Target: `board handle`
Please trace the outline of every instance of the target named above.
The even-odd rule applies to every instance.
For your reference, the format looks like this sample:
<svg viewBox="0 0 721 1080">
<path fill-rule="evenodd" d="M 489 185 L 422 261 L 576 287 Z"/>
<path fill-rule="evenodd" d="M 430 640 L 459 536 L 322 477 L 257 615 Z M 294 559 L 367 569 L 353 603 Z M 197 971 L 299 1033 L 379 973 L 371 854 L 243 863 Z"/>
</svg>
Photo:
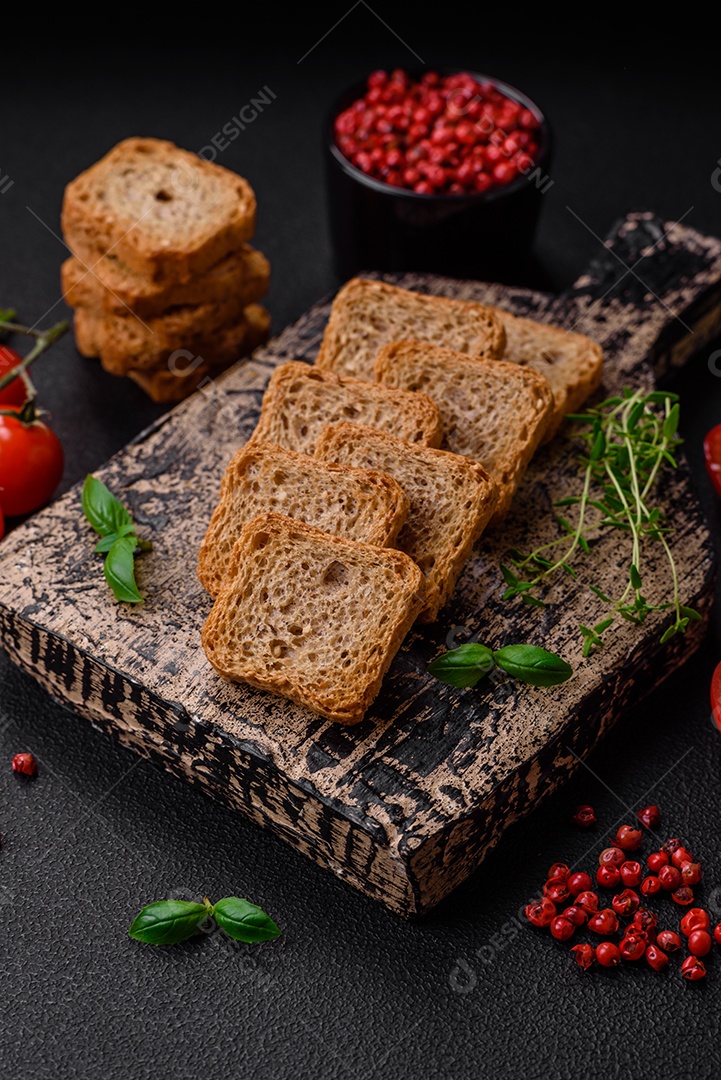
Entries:
<svg viewBox="0 0 721 1080">
<path fill-rule="evenodd" d="M 721 334 L 721 240 L 700 234 L 686 225 L 664 221 L 652 212 L 634 212 L 616 222 L 587 269 L 570 289 L 554 303 L 562 317 L 562 324 L 569 327 L 569 316 L 575 311 L 575 328 L 593 337 L 602 305 L 618 333 L 627 337 L 643 335 L 645 353 L 659 378 L 682 365 Z"/>
</svg>

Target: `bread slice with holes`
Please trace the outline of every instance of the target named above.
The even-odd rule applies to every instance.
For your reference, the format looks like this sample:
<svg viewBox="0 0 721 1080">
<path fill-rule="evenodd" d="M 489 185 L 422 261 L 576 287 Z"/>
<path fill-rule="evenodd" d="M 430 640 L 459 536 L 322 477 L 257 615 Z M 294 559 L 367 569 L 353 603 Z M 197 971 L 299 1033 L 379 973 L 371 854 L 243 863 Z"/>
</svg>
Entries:
<svg viewBox="0 0 721 1080">
<path fill-rule="evenodd" d="M 227 571 L 234 546 L 245 523 L 265 512 L 273 512 L 307 523 L 328 533 L 382 547 L 393 545 L 406 519 L 409 503 L 401 485 L 391 476 L 371 468 L 332 464 L 269 444 L 258 443 L 238 450 L 229 463 L 222 482 L 220 496 L 199 553 L 198 576 L 205 589 L 214 597 L 218 595 Z"/>
<path fill-rule="evenodd" d="M 546 378 L 551 388 L 554 400 L 553 413 L 543 441 L 548 441 L 557 431 L 565 415 L 577 411 L 589 395 L 600 385 L 603 371 L 603 353 L 601 347 L 585 335 L 560 329 L 528 318 L 516 316 L 501 309 L 495 309 L 504 326 L 506 337 L 506 350 L 502 359 L 532 368 Z"/>
<path fill-rule="evenodd" d="M 548 382 L 534 370 L 512 363 L 468 357 L 452 350 L 419 342 L 394 342 L 381 350 L 376 360 L 375 375 L 378 382 L 393 388 L 425 392 L 435 401 L 440 411 L 444 432 L 443 448 L 479 462 L 492 475 L 498 487 L 499 499 L 495 517 L 502 517 L 507 512 L 524 472 L 543 436 L 553 414 L 553 398 Z"/>
<path fill-rule="evenodd" d="M 255 228 L 256 200 L 250 185 L 242 177 L 162 139 L 131 137 L 117 144 L 102 159 L 78 176 L 65 189 L 62 211 L 62 230 L 68 246 L 85 264 L 90 264 L 94 252 L 112 253 L 132 270 L 155 281 L 183 282 L 206 270 L 252 237 Z"/>
<path fill-rule="evenodd" d="M 321 369 L 334 371 L 338 374 L 372 380 L 375 360 L 380 348 L 395 340 L 413 339 L 445 346 L 469 355 L 500 358 L 505 348 L 505 332 L 501 321 L 493 309 L 483 304 L 423 294 L 378 281 L 354 277 L 335 296 L 316 364 Z"/>
<path fill-rule="evenodd" d="M 244 682 L 286 697 L 331 720 L 346 724 L 359 723 L 379 692 L 382 679 L 422 606 L 423 575 L 413 561 L 404 553 L 334 536 L 285 516 L 268 513 L 247 522 L 233 549 L 228 572 L 201 636 L 208 662 L 227 680 Z"/>
<path fill-rule="evenodd" d="M 398 537 L 397 546 L 414 560 L 425 575 L 425 604 L 418 617 L 420 622 L 432 622 L 451 595 L 459 575 L 473 548 L 496 508 L 499 494 L 495 482 L 481 465 L 450 452 L 410 444 L 392 435 L 359 425 L 342 423 L 326 427 L 316 445 L 316 457 L 323 461 L 382 471 L 393 477 L 400 483 L 410 502 L 409 513 Z"/>
<path fill-rule="evenodd" d="M 92 262 L 86 265 L 74 257 L 68 258 L 61 267 L 61 284 L 65 301 L 72 307 L 84 307 L 126 316 L 131 313 L 146 318 L 163 314 L 170 308 L 218 302 L 228 296 L 236 297 L 241 308 L 258 301 L 267 293 L 270 279 L 270 267 L 267 259 L 248 244 L 229 254 L 206 271 L 183 283 L 159 284 L 132 271 L 111 253 L 103 256 L 97 251 Z"/>
<path fill-rule="evenodd" d="M 291 361 L 276 368 L 264 395 L 260 417 L 251 441 L 271 442 L 289 449 L 312 455 L 316 441 L 325 425 L 342 421 L 360 423 L 393 433 L 409 442 L 438 447 L 443 436 L 438 406 L 424 393 L 417 394 L 376 385 L 360 379 L 342 377 L 301 362 Z"/>
</svg>

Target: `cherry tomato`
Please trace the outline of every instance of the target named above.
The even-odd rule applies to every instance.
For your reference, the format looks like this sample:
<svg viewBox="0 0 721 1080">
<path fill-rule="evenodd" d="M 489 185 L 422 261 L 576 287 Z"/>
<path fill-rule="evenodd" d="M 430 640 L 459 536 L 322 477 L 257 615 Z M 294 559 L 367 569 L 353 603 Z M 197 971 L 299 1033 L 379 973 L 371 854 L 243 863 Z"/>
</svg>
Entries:
<svg viewBox="0 0 721 1080">
<path fill-rule="evenodd" d="M 7 517 L 24 515 L 44 505 L 51 497 L 62 477 L 64 462 L 62 447 L 56 435 L 42 420 L 32 417 L 34 409 L 26 407 L 23 413 L 29 413 L 28 419 L 21 415 L 21 410 L 15 408 L 7 409 L 0 416 L 0 506 Z"/>
<path fill-rule="evenodd" d="M 22 406 L 28 398 L 28 385 L 22 377 L 18 377 L 0 391 L 0 405 L 13 405 Z M 21 363 L 22 357 L 12 349 L 4 345 L 0 345 L 0 378 Z M 24 378 L 29 380 L 27 373 Z"/>
<path fill-rule="evenodd" d="M 721 496 L 721 424 L 711 429 L 707 434 L 704 440 L 704 454 L 707 472 L 718 495 Z"/>
<path fill-rule="evenodd" d="M 721 732 L 721 663 L 719 663 L 715 669 L 712 678 L 710 692 L 711 705 L 714 721 Z"/>
</svg>

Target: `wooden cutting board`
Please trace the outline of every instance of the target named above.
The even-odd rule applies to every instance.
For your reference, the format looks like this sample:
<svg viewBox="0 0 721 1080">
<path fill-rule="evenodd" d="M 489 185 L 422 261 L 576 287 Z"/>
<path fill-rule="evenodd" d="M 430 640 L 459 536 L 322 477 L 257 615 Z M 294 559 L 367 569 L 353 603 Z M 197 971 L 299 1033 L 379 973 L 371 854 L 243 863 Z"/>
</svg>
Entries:
<svg viewBox="0 0 721 1080">
<path fill-rule="evenodd" d="M 576 450 L 562 434 L 536 456 L 501 533 L 484 536 L 438 623 L 408 636 L 367 719 L 354 728 L 341 728 L 281 699 L 248 687 L 225 684 L 211 669 L 200 646 L 200 628 L 212 605 L 195 578 L 196 556 L 228 459 L 254 428 L 265 384 L 276 364 L 291 358 L 313 361 L 330 307 L 322 301 L 255 356 L 172 411 L 112 459 L 98 474 L 125 501 L 155 549 L 138 562 L 139 584 L 148 601 L 135 609 L 114 603 L 105 585 L 92 534 L 81 514 L 79 487 L 14 531 L 0 546 L 0 628 L 3 646 L 15 662 L 41 682 L 52 695 L 100 728 L 247 815 L 388 908 L 408 916 L 426 912 L 471 873 L 504 831 L 565 779 L 628 705 L 672 672 L 698 646 L 706 623 L 692 623 L 690 633 L 659 646 L 663 615 L 653 615 L 642 628 L 624 624 L 597 655 L 583 661 L 577 622 L 593 623 L 603 616 L 603 606 L 582 583 L 563 578 L 543 612 L 503 601 L 499 564 L 509 546 L 528 549 L 556 535 L 551 502 L 580 489 Z M 584 331 L 602 343 L 606 356 L 604 394 L 626 386 L 651 388 L 658 374 L 682 363 L 721 330 L 721 242 L 639 213 L 619 223 L 589 271 L 560 299 L 515 288 L 419 275 L 386 278 L 420 290 L 501 304 L 516 312 Z M 425 665 L 452 639 L 459 642 L 477 631 L 494 647 L 520 640 L 542 644 L 570 660 L 576 671 L 571 681 L 549 691 L 498 679 L 461 692 L 428 677 Z M 683 464 L 662 483 L 662 497 L 678 526 L 672 542 L 683 588 L 682 601 L 708 611 L 714 570 L 710 538 Z M 626 573 L 629 555 L 616 534 L 594 546 L 588 578 L 604 588 Z M 660 552 L 650 552 L 644 581 L 652 602 L 668 579 Z"/>
</svg>

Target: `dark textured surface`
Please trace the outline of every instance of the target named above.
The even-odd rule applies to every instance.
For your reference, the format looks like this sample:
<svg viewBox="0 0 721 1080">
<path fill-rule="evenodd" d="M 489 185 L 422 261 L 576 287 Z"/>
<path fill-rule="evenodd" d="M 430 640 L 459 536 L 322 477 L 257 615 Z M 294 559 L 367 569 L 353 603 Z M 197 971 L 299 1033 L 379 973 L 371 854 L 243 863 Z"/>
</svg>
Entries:
<svg viewBox="0 0 721 1080">
<path fill-rule="evenodd" d="M 419 926 L 409 926 L 360 897 L 240 818 L 136 759 L 52 704 L 38 688 L 0 657 L 1 755 L 32 747 L 44 762 L 43 776 L 31 786 L 1 771 L 0 901 L 3 918 L 2 1071 L 8 1077 L 420 1077 L 717 1077 L 721 1067 L 714 1022 L 721 1003 L 721 964 L 706 985 L 689 986 L 641 969 L 585 977 L 568 966 L 564 948 L 527 930 L 502 932 L 553 859 L 580 859 L 593 838 L 567 825 L 568 805 L 589 798 L 609 826 L 650 792 L 664 810 L 669 833 L 682 835 L 705 860 L 707 901 L 721 881 L 717 833 L 721 742 L 709 719 L 706 688 L 719 652 L 718 623 L 696 658 L 610 735 L 589 763 L 601 781 L 585 773 L 509 835 L 481 872 Z M 117 139 L 132 132 L 159 134 L 198 147 L 264 82 L 278 89 L 278 102 L 226 152 L 229 164 L 247 174 L 261 195 L 259 245 L 276 263 L 271 307 L 278 328 L 334 285 L 326 246 L 316 137 L 318 112 L 336 91 L 377 63 L 406 62 L 406 55 L 380 23 L 368 31 L 355 56 L 339 55 L 373 19 L 361 7 L 297 69 L 295 61 L 334 20 L 319 13 L 293 31 L 301 49 L 276 57 L 210 53 L 201 63 L 190 50 L 164 57 L 134 56 L 131 78 L 125 53 L 48 54 L 29 77 L 27 50 L 6 58 L 1 169 L 17 182 L 0 200 L 1 291 L 36 319 L 56 298 L 61 247 L 24 209 L 27 203 L 49 223 L 56 222 L 62 184 Z M 687 221 L 704 232 L 721 233 L 721 196 L 709 182 L 718 157 L 716 69 L 678 42 L 671 79 L 662 41 L 623 51 L 608 29 L 608 52 L 548 55 L 541 44 L 518 50 L 523 27 L 508 33 L 462 35 L 470 44 L 451 45 L 451 33 L 424 49 L 400 5 L 377 10 L 424 56 L 484 68 L 528 90 L 552 115 L 557 137 L 557 183 L 548 194 L 537 247 L 540 266 L 519 267 L 517 281 L 560 290 L 586 266 L 598 243 L 566 210 L 567 203 L 599 234 L 628 206 L 650 206 L 669 219 L 695 206 Z M 105 376 L 64 344 L 47 358 L 37 377 L 68 451 L 67 486 L 97 466 L 157 413 L 133 387 Z M 265 905 L 287 932 L 279 942 L 256 951 L 205 941 L 157 952 L 126 940 L 123 931 L 141 902 L 174 891 L 240 892 Z M 721 514 L 704 474 L 699 441 L 706 429 L 721 418 L 721 384 L 706 366 L 710 347 L 680 376 L 688 454 L 712 527 L 721 529 Z"/>
</svg>

